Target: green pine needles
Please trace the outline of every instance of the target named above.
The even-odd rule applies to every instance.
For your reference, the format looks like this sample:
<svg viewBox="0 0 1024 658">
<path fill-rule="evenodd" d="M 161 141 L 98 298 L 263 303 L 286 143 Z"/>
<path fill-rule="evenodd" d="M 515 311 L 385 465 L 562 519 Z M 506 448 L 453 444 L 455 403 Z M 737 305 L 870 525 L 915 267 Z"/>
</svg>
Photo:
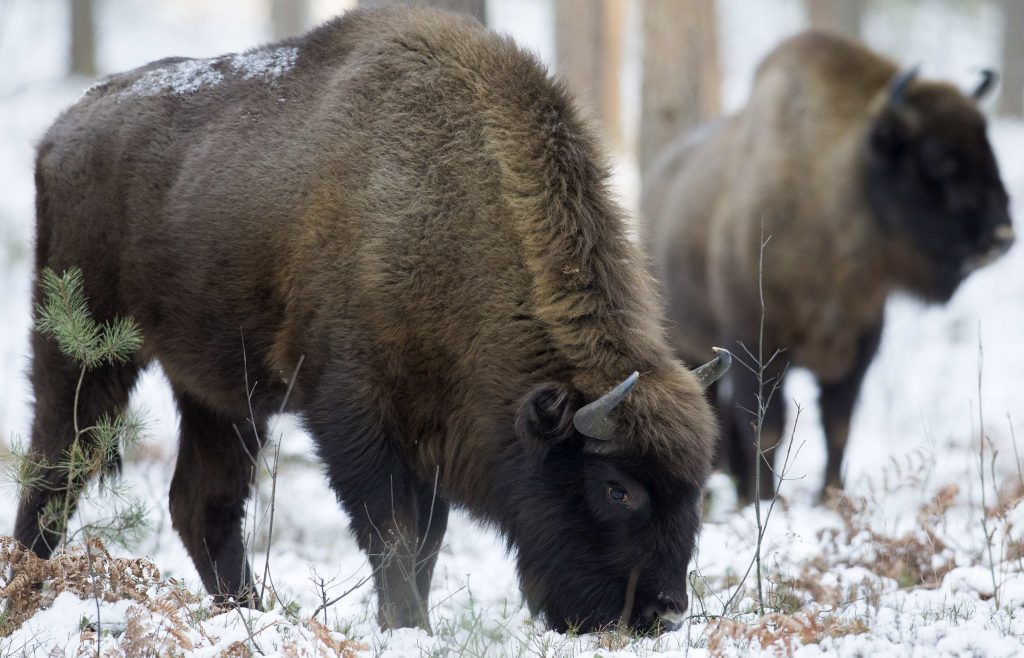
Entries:
<svg viewBox="0 0 1024 658">
<path fill-rule="evenodd" d="M 126 363 L 142 344 L 142 336 L 133 318 L 118 318 L 102 325 L 97 324 L 90 314 L 84 291 L 83 278 L 80 268 L 72 268 L 59 277 L 50 268 L 43 268 L 40 277 L 40 285 L 46 299 L 38 307 L 36 328 L 42 333 L 53 337 L 64 353 L 82 365 L 84 371 L 105 363 L 111 364 Z"/>
<path fill-rule="evenodd" d="M 15 450 L 14 479 L 24 489 L 49 488 L 54 494 L 42 510 L 41 524 L 66 540 L 97 538 L 109 543 L 128 544 L 138 539 L 146 526 L 147 511 L 144 505 L 130 494 L 124 484 L 111 478 L 97 477 L 118 470 L 122 453 L 138 444 L 144 430 L 144 421 L 130 410 L 113 416 L 103 415 L 84 428 L 80 423 L 79 398 L 90 371 L 102 366 L 114 366 L 127 363 L 142 345 L 141 333 L 133 318 L 119 318 L 100 324 L 92 317 L 84 291 L 81 269 L 71 268 L 59 276 L 48 267 L 40 273 L 39 282 L 44 298 L 37 308 L 36 330 L 56 341 L 62 352 L 80 367 L 72 411 L 74 437 L 70 445 L 57 464 L 49 464 L 41 457 L 19 448 Z M 101 513 L 92 515 L 75 532 L 69 532 L 69 523 L 78 501 Z M 55 482 L 54 472 L 61 474 L 63 481 Z"/>
</svg>

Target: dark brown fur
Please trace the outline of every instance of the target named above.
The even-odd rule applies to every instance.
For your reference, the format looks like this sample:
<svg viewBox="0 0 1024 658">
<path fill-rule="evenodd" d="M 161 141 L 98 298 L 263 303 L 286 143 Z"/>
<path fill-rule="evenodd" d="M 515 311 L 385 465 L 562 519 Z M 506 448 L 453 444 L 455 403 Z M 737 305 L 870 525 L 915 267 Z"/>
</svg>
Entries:
<svg viewBox="0 0 1024 658">
<path fill-rule="evenodd" d="M 645 235 L 667 296 L 675 343 L 683 359 L 694 363 L 711 342 L 734 348 L 739 340 L 756 353 L 760 315 L 758 276 L 761 237 L 771 238 L 764 250 L 765 360 L 778 347 L 787 351 L 771 365 L 767 377 L 777 377 L 784 362 L 810 369 L 818 381 L 828 446 L 826 485 L 837 486 L 852 408 L 882 331 L 884 302 L 892 290 L 904 289 L 931 301 L 946 301 L 968 273 L 1008 247 L 1009 216 L 1007 200 L 985 132 L 985 122 L 973 100 L 948 84 L 916 79 L 907 91 L 904 111 L 896 110 L 888 90 L 898 66 L 856 43 L 824 33 L 809 32 L 784 42 L 761 63 L 749 102 L 739 113 L 702 128 L 665 149 L 644 186 L 643 213 L 649 222 Z M 755 408 L 755 381 L 744 368 L 735 368 L 718 392 L 724 432 L 722 463 L 739 477 L 744 495 L 753 495 L 754 448 L 748 409 Z M 764 422 L 764 445 L 769 451 L 777 444 L 783 427 L 782 396 L 777 394 Z M 957 170 L 940 181 L 924 170 L 926 157 L 953 158 Z M 762 496 L 773 492 L 772 475 L 764 469 Z"/>
<path fill-rule="evenodd" d="M 135 316 L 145 333 L 144 353 L 132 366 L 88 374 L 82 403 L 83 423 L 123 406 L 142 365 L 157 359 L 171 382 L 181 415 L 181 446 L 170 496 L 172 519 L 210 591 L 253 603 L 238 525 L 259 440 L 249 431 L 242 446 L 232 427 L 246 427 L 250 413 L 244 381 L 249 380 L 257 430 L 281 404 L 289 376 L 304 357 L 289 404 L 312 433 L 330 480 L 377 572 L 381 624 L 426 626 L 427 594 L 450 503 L 502 530 L 515 550 L 527 601 L 557 628 L 602 626 L 618 619 L 630 570 L 641 570 L 633 623 L 643 627 L 685 607 L 685 573 L 697 529 L 700 490 L 711 467 L 716 430 L 709 407 L 693 375 L 671 355 L 652 282 L 606 189 L 607 175 L 593 140 L 567 95 L 532 57 L 468 19 L 428 10 L 353 11 L 285 46 L 299 49 L 291 71 L 248 76 L 225 59 L 203 65 L 224 75 L 221 81 L 180 90 L 138 83 L 192 64 L 169 59 L 108 79 L 61 116 L 43 139 L 38 150 L 38 268 L 81 268 L 96 317 Z M 54 460 L 68 445 L 75 372 L 50 340 L 35 334 L 32 379 L 37 399 L 32 449 Z M 572 428 L 571 415 L 636 369 L 644 376 L 615 414 L 620 440 L 599 451 Z M 36 516 L 48 493 L 24 492 L 16 537 L 45 556 L 59 537 L 40 532 Z M 623 514 L 605 498 L 610 481 L 649 501 L 642 514 Z"/>
</svg>

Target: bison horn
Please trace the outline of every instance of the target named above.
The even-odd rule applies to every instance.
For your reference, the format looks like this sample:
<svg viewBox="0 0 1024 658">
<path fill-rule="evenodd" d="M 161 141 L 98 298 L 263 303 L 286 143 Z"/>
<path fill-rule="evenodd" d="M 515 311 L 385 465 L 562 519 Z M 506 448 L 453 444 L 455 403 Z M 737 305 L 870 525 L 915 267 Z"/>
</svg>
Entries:
<svg viewBox="0 0 1024 658">
<path fill-rule="evenodd" d="M 635 385 L 639 377 L 639 372 L 633 372 L 630 376 L 599 398 L 576 411 L 573 418 L 573 424 L 577 431 L 588 437 L 601 440 L 609 440 L 614 437 L 615 427 L 609 417 L 611 411 L 622 402 Z"/>
<path fill-rule="evenodd" d="M 732 356 L 730 352 L 723 348 L 713 347 L 712 349 L 717 355 L 713 360 L 693 370 L 693 373 L 697 378 L 702 388 L 706 389 L 713 383 L 722 377 L 730 368 L 732 361 Z"/>
<path fill-rule="evenodd" d="M 917 77 L 919 70 L 919 65 L 904 69 L 896 74 L 889 84 L 889 104 L 895 108 L 900 108 L 904 105 L 906 91 L 912 81 Z"/>
<path fill-rule="evenodd" d="M 995 85 L 998 80 L 998 73 L 992 69 L 983 69 L 981 72 L 982 78 L 978 85 L 970 95 L 976 101 L 982 100 L 991 90 Z"/>
</svg>

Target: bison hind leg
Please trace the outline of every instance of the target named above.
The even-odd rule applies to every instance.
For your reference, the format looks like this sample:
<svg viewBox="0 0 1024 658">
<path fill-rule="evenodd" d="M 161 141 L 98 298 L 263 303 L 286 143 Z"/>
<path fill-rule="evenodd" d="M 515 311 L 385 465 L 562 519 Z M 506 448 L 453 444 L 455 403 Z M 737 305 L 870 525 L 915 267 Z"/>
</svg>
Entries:
<svg viewBox="0 0 1024 658">
<path fill-rule="evenodd" d="M 242 536 L 242 527 L 245 505 L 257 472 L 258 458 L 264 438 L 266 419 L 260 419 L 254 424 L 235 424 L 228 417 L 208 408 L 189 395 L 176 389 L 175 395 L 180 416 L 179 451 L 174 475 L 171 483 L 169 504 L 173 526 L 179 534 L 208 592 L 223 602 L 231 601 L 250 607 L 259 606 Z"/>
</svg>

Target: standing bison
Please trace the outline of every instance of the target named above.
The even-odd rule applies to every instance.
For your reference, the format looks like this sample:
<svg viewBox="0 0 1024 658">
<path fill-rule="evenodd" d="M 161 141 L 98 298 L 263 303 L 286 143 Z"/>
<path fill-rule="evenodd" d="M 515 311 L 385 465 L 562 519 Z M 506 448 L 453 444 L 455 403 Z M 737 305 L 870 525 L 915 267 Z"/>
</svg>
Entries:
<svg viewBox="0 0 1024 658">
<path fill-rule="evenodd" d="M 778 377 L 784 361 L 809 369 L 818 380 L 827 444 L 826 486 L 841 486 L 841 465 L 851 414 L 863 376 L 878 347 L 886 298 L 893 290 L 905 290 L 934 303 L 948 300 L 965 276 L 1007 251 L 1013 240 L 1008 201 L 976 102 L 992 84 L 990 72 L 971 96 L 947 84 L 917 79 L 915 70 L 905 71 L 859 44 L 828 34 L 809 32 L 784 42 L 761 63 L 747 106 L 735 115 L 708 126 L 666 148 L 644 185 L 643 208 L 650 225 L 646 233 L 655 266 L 666 293 L 676 348 L 684 361 L 698 358 L 709 340 L 731 345 L 741 341 L 756 353 L 760 327 L 759 270 L 762 235 L 771 238 L 763 253 L 764 345 L 787 350 L 769 366 L 766 378 Z M 718 390 L 724 435 L 720 461 L 738 477 L 743 495 L 753 497 L 756 452 L 750 414 L 756 399 L 756 379 L 748 372 L 735 369 Z M 784 425 L 781 395 L 775 395 L 763 423 L 763 445 L 769 451 L 777 445 Z M 769 496 L 773 490 L 772 473 L 766 472 L 759 495 Z"/>
<path fill-rule="evenodd" d="M 131 314 L 142 327 L 145 343 L 136 362 L 89 373 L 77 403 L 82 424 L 123 407 L 142 367 L 156 359 L 170 380 L 180 415 L 180 447 L 169 499 L 172 519 L 209 592 L 244 604 L 257 605 L 239 527 L 268 417 L 277 410 L 297 369 L 287 408 L 301 416 L 374 573 L 382 627 L 427 626 L 428 592 L 450 505 L 460 506 L 504 534 L 515 553 L 525 599 L 554 629 L 601 627 L 621 619 L 636 629 L 670 626 L 686 607 L 685 575 L 700 521 L 698 501 L 713 458 L 716 426 L 702 390 L 727 364 L 720 358 L 693 374 L 672 356 L 654 289 L 618 207 L 608 198 L 606 172 L 593 139 L 568 96 L 535 59 L 468 18 L 429 10 L 353 11 L 299 39 L 210 60 L 166 59 L 105 80 L 59 118 L 40 143 L 37 162 L 37 268 L 82 268 L 89 302 L 98 320 Z M 55 465 L 70 445 L 77 372 L 52 341 L 36 333 L 31 375 L 36 398 L 31 451 Z M 40 511 L 66 477 L 56 465 L 47 472 L 47 484 L 22 493 L 15 536 L 42 556 L 48 556 L 64 529 L 41 526 Z"/>
</svg>

